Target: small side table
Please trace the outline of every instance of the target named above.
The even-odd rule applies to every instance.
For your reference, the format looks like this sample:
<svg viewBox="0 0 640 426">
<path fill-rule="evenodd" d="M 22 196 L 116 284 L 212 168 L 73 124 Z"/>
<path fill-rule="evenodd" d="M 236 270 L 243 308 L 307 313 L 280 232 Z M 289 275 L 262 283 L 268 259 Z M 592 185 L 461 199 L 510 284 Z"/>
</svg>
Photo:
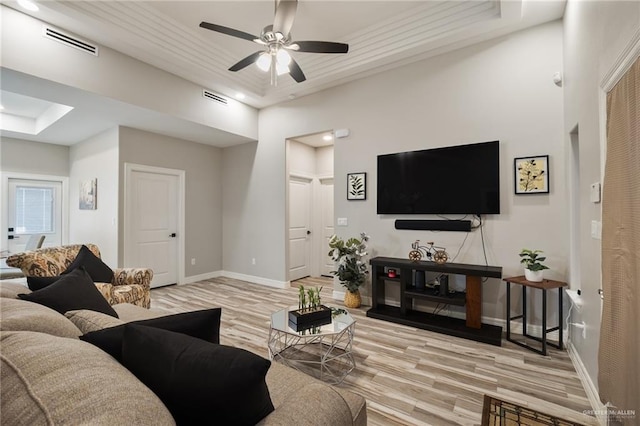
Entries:
<svg viewBox="0 0 640 426">
<path fill-rule="evenodd" d="M 562 323 L 563 313 L 563 287 L 567 286 L 566 282 L 545 279 L 540 282 L 533 282 L 526 280 L 524 276 L 519 276 L 502 279 L 506 282 L 507 313 L 506 332 L 506 340 L 533 351 L 542 355 L 547 355 L 547 344 L 558 349 L 563 349 Z M 542 333 L 541 338 L 527 334 L 527 287 L 542 289 Z M 547 329 L 547 290 L 558 289 L 558 326 Z M 511 339 L 511 321 L 522 318 L 522 332 L 523 336 L 537 341 L 541 343 L 541 350 L 528 344 Z M 522 286 L 522 314 L 511 317 L 511 284 L 517 284 Z M 557 345 L 547 341 L 547 334 L 557 330 L 559 338 Z"/>
</svg>

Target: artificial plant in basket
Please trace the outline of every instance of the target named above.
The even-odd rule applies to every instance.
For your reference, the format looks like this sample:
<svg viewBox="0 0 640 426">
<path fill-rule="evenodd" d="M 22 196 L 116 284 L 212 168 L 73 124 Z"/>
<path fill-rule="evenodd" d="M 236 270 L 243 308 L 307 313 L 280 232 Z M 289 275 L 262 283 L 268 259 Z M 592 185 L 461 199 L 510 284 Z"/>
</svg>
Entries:
<svg viewBox="0 0 640 426">
<path fill-rule="evenodd" d="M 329 244 L 330 250 L 328 254 L 337 264 L 337 270 L 331 272 L 347 290 L 345 294 L 345 306 L 353 308 L 359 307 L 361 303 L 361 298 L 359 288 L 365 284 L 368 271 L 367 266 L 362 259 L 367 255 L 366 248 L 366 244 L 369 238 L 365 233 L 361 233 L 359 238 L 350 238 L 345 241 L 334 234 L 330 239 Z"/>
</svg>

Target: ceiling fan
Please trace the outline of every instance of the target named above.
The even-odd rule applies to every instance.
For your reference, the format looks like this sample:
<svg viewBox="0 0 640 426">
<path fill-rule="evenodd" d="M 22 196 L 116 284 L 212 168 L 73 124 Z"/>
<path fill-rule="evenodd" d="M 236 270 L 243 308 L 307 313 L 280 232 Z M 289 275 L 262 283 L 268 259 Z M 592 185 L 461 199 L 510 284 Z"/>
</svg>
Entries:
<svg viewBox="0 0 640 426">
<path fill-rule="evenodd" d="M 277 85 L 277 75 L 289 73 L 294 80 L 299 83 L 305 81 L 306 77 L 298 64 L 287 51 L 315 53 L 347 53 L 349 49 L 349 44 L 324 41 L 292 41 L 290 32 L 294 22 L 298 0 L 276 0 L 274 23 L 265 27 L 259 37 L 242 31 L 202 21 L 199 26 L 203 28 L 257 43 L 265 47 L 265 49 L 254 53 L 241 60 L 229 68 L 230 71 L 239 71 L 254 63 L 262 70 L 271 72 L 271 85 Z"/>
</svg>

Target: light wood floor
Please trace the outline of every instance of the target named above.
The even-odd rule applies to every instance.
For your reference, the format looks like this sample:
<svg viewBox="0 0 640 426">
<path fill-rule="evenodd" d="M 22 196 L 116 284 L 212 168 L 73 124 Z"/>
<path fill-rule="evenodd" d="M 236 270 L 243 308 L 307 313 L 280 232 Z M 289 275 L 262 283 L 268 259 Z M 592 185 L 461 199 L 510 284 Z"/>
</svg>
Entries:
<svg viewBox="0 0 640 426">
<path fill-rule="evenodd" d="M 369 425 L 479 425 L 481 419 L 483 396 L 489 394 L 569 419 L 584 420 L 581 411 L 591 409 L 584 390 L 566 351 L 551 349 L 548 356 L 541 356 L 503 340 L 503 347 L 498 347 L 369 318 L 365 314 L 367 307 L 348 310 L 357 321 L 354 343 L 357 367 L 340 386 L 361 394 L 367 399 Z M 297 304 L 296 288 L 276 289 L 227 278 L 217 278 L 192 284 L 155 289 L 151 291 L 152 306 L 175 313 L 211 307 L 222 307 L 221 343 L 243 348 L 267 357 L 267 339 L 270 314 L 282 308 Z M 323 286 L 323 304 L 342 307 L 342 302 L 331 299 L 331 280 L 307 278 L 299 281 L 306 286 Z"/>
</svg>

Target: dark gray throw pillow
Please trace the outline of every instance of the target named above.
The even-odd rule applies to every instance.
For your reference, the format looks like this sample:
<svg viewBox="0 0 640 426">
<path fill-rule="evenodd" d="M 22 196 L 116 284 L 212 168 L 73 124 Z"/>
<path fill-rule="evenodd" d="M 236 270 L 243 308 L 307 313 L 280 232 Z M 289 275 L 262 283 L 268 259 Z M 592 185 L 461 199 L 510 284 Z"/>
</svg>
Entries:
<svg viewBox="0 0 640 426">
<path fill-rule="evenodd" d="M 168 330 L 181 333 L 213 343 L 219 343 L 219 339 L 221 312 L 221 308 L 213 308 L 211 309 L 201 310 L 164 316 L 150 319 L 131 322 L 131 324 L 136 324 Z M 80 339 L 93 344 L 109 354 L 121 363 L 122 361 L 122 343 L 125 324 L 120 326 L 112 327 L 87 333 L 81 336 Z"/>
<path fill-rule="evenodd" d="M 83 245 L 79 251 L 78 254 L 74 260 L 62 274 L 67 274 L 80 267 L 84 267 L 94 282 L 112 283 L 114 275 L 113 270 L 91 251 L 87 246 Z"/>
<path fill-rule="evenodd" d="M 125 324 L 123 343 L 123 364 L 157 395 L 167 407 L 178 425 L 212 424 L 233 425 L 254 425 L 274 410 L 265 379 L 272 362 L 246 350 L 211 343 L 179 333 L 135 324 Z"/>
<path fill-rule="evenodd" d="M 104 313 L 117 318 L 118 316 L 105 298 L 96 287 L 93 281 L 89 275 L 84 269 L 80 268 L 60 277 L 56 282 L 40 290 L 27 294 L 19 294 L 18 297 L 24 300 L 35 302 L 53 309 L 62 314 L 68 311 L 75 310 L 86 309 Z"/>
<path fill-rule="evenodd" d="M 54 283 L 62 277 L 60 276 L 45 277 L 33 276 L 28 276 L 27 279 L 28 288 L 33 291 L 40 290 Z"/>
</svg>

